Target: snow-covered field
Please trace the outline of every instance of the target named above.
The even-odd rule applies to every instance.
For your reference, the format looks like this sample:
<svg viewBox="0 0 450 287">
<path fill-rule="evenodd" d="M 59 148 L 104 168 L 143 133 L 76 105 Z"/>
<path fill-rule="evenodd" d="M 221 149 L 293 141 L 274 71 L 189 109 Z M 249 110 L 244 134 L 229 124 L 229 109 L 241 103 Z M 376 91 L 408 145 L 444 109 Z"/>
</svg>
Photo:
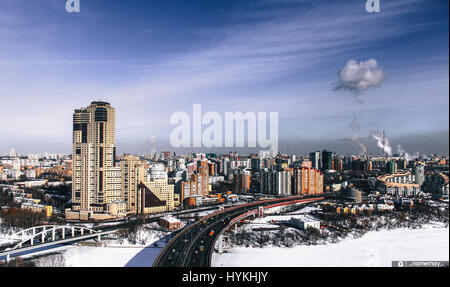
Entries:
<svg viewBox="0 0 450 287">
<path fill-rule="evenodd" d="M 434 228 L 428 225 L 426 228 L 413 230 L 405 229 L 390 230 L 375 232 L 370 232 L 357 239 L 347 239 L 338 243 L 323 245 L 297 246 L 290 248 L 271 247 L 257 248 L 236 247 L 223 254 L 214 253 L 212 257 L 212 267 L 269 267 L 273 266 L 280 267 L 336 267 L 371 266 L 388 267 L 392 265 L 391 261 L 406 260 L 449 260 L 449 228 Z"/>
<path fill-rule="evenodd" d="M 145 248 L 139 247 L 101 247 L 79 246 L 69 246 L 53 249 L 48 252 L 57 252 L 61 254 L 64 259 L 64 267 L 123 267 L 135 256 Z M 24 259 L 31 256 L 23 256 Z M 37 254 L 33 254 L 34 257 Z M 48 256 L 54 256 L 53 254 Z"/>
<path fill-rule="evenodd" d="M 80 246 L 72 245 L 52 249 L 47 251 L 39 252 L 28 255 L 20 256 L 25 259 L 47 254 L 48 257 L 62 255 L 64 263 L 63 267 L 151 267 L 155 258 L 163 247 L 156 247 L 152 245 L 145 247 L 122 246 L 108 247 Z M 38 266 L 51 267 L 45 265 L 46 259 L 36 259 L 36 261 L 42 260 L 44 262 L 35 262 Z"/>
</svg>

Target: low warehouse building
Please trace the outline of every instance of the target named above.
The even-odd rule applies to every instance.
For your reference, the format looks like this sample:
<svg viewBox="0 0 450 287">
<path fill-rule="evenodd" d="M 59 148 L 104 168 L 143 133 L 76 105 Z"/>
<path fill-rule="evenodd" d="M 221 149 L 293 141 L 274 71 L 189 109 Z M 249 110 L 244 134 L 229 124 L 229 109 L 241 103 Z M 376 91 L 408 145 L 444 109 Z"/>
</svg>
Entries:
<svg viewBox="0 0 450 287">
<path fill-rule="evenodd" d="M 306 216 L 300 216 L 296 217 L 291 217 L 290 223 L 295 227 L 300 229 L 305 230 L 309 228 L 313 228 L 320 229 L 320 221 L 312 217 Z"/>
<path fill-rule="evenodd" d="M 181 221 L 173 217 L 169 216 L 166 216 L 159 219 L 159 225 L 169 230 L 173 230 L 181 228 Z"/>
</svg>

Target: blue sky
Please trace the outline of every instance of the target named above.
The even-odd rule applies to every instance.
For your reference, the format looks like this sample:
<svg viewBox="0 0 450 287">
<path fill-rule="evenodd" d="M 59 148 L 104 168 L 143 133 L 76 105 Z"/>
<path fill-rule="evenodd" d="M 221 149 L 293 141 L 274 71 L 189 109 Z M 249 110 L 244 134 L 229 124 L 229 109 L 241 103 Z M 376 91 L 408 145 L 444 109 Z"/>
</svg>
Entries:
<svg viewBox="0 0 450 287">
<path fill-rule="evenodd" d="M 357 114 L 361 136 L 367 137 L 372 129 L 385 130 L 395 144 L 401 144 L 409 152 L 448 153 L 449 26 L 448 1 L 435 0 L 381 1 L 381 13 L 367 14 L 364 8 L 365 1 L 316 1 L 294 0 L 226 1 L 210 0 L 199 1 L 81 0 L 81 12 L 69 14 L 65 10 L 65 0 L 0 0 L 0 96 L 1 104 L 0 153 L 15 147 L 18 152 L 71 152 L 72 111 L 99 99 L 109 101 L 116 109 L 117 143 L 120 152 L 142 153 L 153 147 L 148 139 L 155 135 L 158 149 L 169 149 L 168 139 L 173 126 L 169 125 L 170 115 L 177 111 L 192 112 L 192 104 L 201 103 L 203 111 L 232 112 L 236 111 L 279 112 L 280 147 L 289 145 L 290 152 L 306 153 L 311 149 L 327 148 L 339 152 L 358 152 L 357 146 L 340 140 L 353 134 L 349 127 L 353 114 Z M 363 104 L 355 104 L 349 92 L 332 90 L 338 79 L 337 73 L 352 59 L 363 61 L 375 58 L 386 76 L 381 86 L 362 94 Z M 378 152 L 373 143 L 367 139 L 370 151 Z"/>
</svg>

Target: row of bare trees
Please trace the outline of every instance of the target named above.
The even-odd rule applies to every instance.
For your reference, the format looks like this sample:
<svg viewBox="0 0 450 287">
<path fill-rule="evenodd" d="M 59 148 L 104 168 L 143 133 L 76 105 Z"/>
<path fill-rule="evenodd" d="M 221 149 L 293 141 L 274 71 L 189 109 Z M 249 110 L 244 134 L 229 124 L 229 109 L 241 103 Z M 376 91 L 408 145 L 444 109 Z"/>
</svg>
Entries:
<svg viewBox="0 0 450 287">
<path fill-rule="evenodd" d="M 46 220 L 45 212 L 35 212 L 28 210 L 13 208 L 8 209 L 0 211 L 0 216 L 2 219 L 2 223 L 7 227 L 12 227 L 27 228 L 35 226 L 42 224 L 42 222 Z"/>
</svg>

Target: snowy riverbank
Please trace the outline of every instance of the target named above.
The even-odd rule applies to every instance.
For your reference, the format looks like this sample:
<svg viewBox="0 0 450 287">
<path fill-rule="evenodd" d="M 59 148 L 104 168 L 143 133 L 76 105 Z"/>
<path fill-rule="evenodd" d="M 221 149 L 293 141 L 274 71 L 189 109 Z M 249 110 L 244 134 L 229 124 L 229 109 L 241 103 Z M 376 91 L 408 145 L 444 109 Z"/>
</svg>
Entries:
<svg viewBox="0 0 450 287">
<path fill-rule="evenodd" d="M 391 266 L 391 261 L 398 260 L 449 260 L 449 228 L 434 228 L 430 225 L 422 229 L 402 229 L 370 232 L 357 239 L 347 239 L 338 243 L 323 245 L 295 246 L 291 248 L 272 247 L 256 248 L 236 247 L 223 254 L 214 253 L 212 259 L 212 267 L 233 267 L 237 266 L 244 267 L 329 267 L 340 266 L 344 267 L 362 266 L 372 266 L 387 267 Z"/>
</svg>

